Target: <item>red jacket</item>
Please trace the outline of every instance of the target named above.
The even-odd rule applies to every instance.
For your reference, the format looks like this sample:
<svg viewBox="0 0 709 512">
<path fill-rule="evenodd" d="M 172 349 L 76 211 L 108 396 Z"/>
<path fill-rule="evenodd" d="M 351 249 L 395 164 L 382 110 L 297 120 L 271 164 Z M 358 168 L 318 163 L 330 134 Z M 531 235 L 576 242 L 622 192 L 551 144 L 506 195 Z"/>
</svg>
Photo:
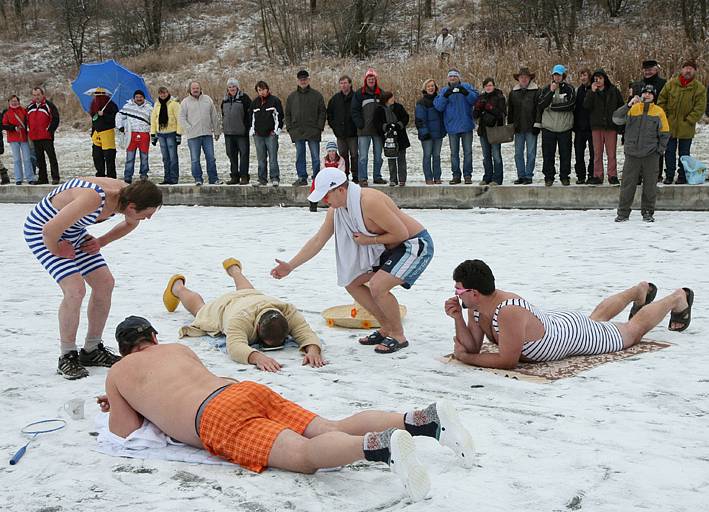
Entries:
<svg viewBox="0 0 709 512">
<path fill-rule="evenodd" d="M 27 111 L 29 134 L 30 140 L 52 140 L 59 123 L 59 116 L 57 108 L 49 101 L 46 98 L 38 103 L 33 102 L 28 105 Z"/>
<path fill-rule="evenodd" d="M 2 118 L 2 129 L 7 131 L 7 143 L 18 142 L 27 142 L 27 132 L 26 128 L 27 124 L 27 112 L 22 106 L 15 108 L 9 107 Z M 18 126 L 22 128 L 19 130 L 15 130 Z"/>
</svg>

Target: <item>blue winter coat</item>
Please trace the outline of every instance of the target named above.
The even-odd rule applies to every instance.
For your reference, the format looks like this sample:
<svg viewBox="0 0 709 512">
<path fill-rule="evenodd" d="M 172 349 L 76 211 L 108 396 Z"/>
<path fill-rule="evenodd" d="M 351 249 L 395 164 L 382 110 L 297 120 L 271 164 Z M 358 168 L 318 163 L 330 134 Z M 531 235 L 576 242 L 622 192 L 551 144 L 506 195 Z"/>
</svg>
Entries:
<svg viewBox="0 0 709 512">
<path fill-rule="evenodd" d="M 419 140 L 434 139 L 441 139 L 446 136 L 446 131 L 443 119 L 443 114 L 436 110 L 430 97 L 425 96 L 416 103 L 415 110 L 415 124 L 417 128 Z"/>
<path fill-rule="evenodd" d="M 442 88 L 434 101 L 434 106 L 439 112 L 443 112 L 446 131 L 450 134 L 458 134 L 472 132 L 475 128 L 475 123 L 473 119 L 472 107 L 478 99 L 479 94 L 475 87 L 470 84 L 462 81 L 458 86 L 458 88 L 464 87 L 470 93 L 466 96 L 461 93 L 453 93 L 447 99 L 444 95 L 450 88 L 448 85 Z"/>
</svg>

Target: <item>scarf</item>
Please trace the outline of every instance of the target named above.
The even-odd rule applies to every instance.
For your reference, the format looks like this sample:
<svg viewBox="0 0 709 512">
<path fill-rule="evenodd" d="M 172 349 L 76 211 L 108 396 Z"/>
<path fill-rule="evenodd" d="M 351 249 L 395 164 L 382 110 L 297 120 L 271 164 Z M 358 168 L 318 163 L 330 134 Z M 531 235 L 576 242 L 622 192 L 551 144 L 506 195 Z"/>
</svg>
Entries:
<svg viewBox="0 0 709 512">
<path fill-rule="evenodd" d="M 421 103 L 427 107 L 427 108 L 431 108 L 433 106 L 433 102 L 436 97 L 436 93 L 431 95 L 426 93 L 424 93 L 422 97 Z"/>
<path fill-rule="evenodd" d="M 692 82 L 694 78 L 689 79 L 685 79 L 683 75 L 680 74 L 678 77 L 680 84 L 680 86 L 684 88 Z"/>
<path fill-rule="evenodd" d="M 163 129 L 167 128 L 169 122 L 168 111 L 168 103 L 172 97 L 169 95 L 164 99 L 158 98 L 159 100 L 160 106 L 158 119 L 159 129 L 163 130 Z"/>
<path fill-rule="evenodd" d="M 90 110 L 90 114 L 93 115 L 97 114 L 110 100 L 110 97 L 107 95 L 96 95 L 91 103 Z"/>
</svg>

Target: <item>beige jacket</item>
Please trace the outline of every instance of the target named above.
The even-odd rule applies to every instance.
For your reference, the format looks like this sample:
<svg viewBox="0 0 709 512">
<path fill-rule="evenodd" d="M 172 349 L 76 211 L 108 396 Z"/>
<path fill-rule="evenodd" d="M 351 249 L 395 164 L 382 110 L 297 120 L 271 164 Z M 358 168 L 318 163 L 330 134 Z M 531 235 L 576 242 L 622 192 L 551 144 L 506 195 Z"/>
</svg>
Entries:
<svg viewBox="0 0 709 512">
<path fill-rule="evenodd" d="M 206 304 L 199 311 L 191 325 L 180 327 L 179 338 L 208 335 L 213 336 L 226 335 L 227 352 L 234 361 L 247 365 L 250 354 L 257 350 L 249 345 L 256 342 L 258 338 L 256 328 L 263 313 L 275 309 L 281 312 L 287 320 L 291 335 L 299 345 L 302 352 L 309 345 L 321 346 L 318 337 L 310 327 L 301 313 L 292 305 L 268 296 L 254 289 L 247 289 L 228 293 Z"/>
</svg>

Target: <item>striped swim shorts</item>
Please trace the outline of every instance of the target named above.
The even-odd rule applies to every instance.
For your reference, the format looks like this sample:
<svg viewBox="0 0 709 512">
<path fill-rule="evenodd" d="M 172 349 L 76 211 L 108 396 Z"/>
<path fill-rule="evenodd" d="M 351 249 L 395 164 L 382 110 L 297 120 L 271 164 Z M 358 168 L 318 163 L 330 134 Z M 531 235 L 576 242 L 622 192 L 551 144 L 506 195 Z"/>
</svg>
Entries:
<svg viewBox="0 0 709 512">
<path fill-rule="evenodd" d="M 434 253 L 434 243 L 427 230 L 424 230 L 394 248 L 385 250 L 382 254 L 380 258 L 379 266 L 373 268 L 374 271 L 382 270 L 405 282 L 401 285 L 408 290 L 420 276 L 430 263 Z"/>
<path fill-rule="evenodd" d="M 209 452 L 255 472 L 262 472 L 267 466 L 271 450 L 276 439 L 283 430 L 289 429 L 301 435 L 317 415 L 284 398 L 266 386 L 251 381 L 243 381 L 226 387 L 210 395 L 198 412 L 198 434 L 204 446 Z"/>
</svg>

